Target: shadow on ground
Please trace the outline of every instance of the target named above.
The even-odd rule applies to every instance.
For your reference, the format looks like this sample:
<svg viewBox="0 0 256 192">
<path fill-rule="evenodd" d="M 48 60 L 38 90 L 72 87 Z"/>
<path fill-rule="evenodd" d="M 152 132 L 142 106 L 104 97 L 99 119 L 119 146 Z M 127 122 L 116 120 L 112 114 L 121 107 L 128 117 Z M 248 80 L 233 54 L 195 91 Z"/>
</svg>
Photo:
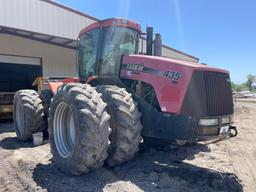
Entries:
<svg viewBox="0 0 256 192">
<path fill-rule="evenodd" d="M 33 144 L 32 139 L 28 141 L 24 141 L 26 142 L 20 140 L 15 136 L 12 136 L 14 133 L 16 136 L 15 132 L 14 127 L 13 129 L 13 124 L 12 120 L 1 120 L 0 123 L 0 134 L 4 134 L 7 133 L 2 140 L 1 138 L 0 141 L 0 147 L 1 147 L 8 150 L 15 150 L 21 148 L 27 148 L 34 147 Z M 45 142 L 43 143 L 48 143 L 47 138 L 45 138 Z M 10 132 L 11 134 L 9 134 Z M 46 134 L 45 132 L 44 134 Z M 9 136 L 11 135 L 11 137 Z"/>
<path fill-rule="evenodd" d="M 20 141 L 17 137 L 14 136 L 15 132 L 14 128 L 13 127 L 13 122 L 10 120 L 1 120 L 0 123 L 0 134 L 6 134 L 3 139 L 0 139 L 0 147 L 5 148 L 3 149 L 13 150 L 21 148 L 32 147 L 32 142 L 24 142 Z"/>
<path fill-rule="evenodd" d="M 14 150 L 21 148 L 29 148 L 33 147 L 33 145 L 32 141 L 27 142 L 23 142 L 21 141 L 16 137 L 7 137 L 3 139 L 0 142 L 0 147 L 5 148 L 3 149 Z"/>
<path fill-rule="evenodd" d="M 208 146 L 198 145 L 191 147 L 185 147 L 173 148 L 168 151 L 160 151 L 150 148 L 148 150 L 141 152 L 132 160 L 124 165 L 112 168 L 108 167 L 101 168 L 90 173 L 80 176 L 68 176 L 60 172 L 52 163 L 45 165 L 38 163 L 33 172 L 33 179 L 40 187 L 49 191 L 101 191 L 105 190 L 120 191 L 129 191 L 137 189 L 140 189 L 144 191 L 212 191 L 227 191 L 238 192 L 242 191 L 242 187 L 237 176 L 231 173 L 223 172 L 218 172 L 210 169 L 199 167 L 185 162 L 182 160 L 189 158 L 193 158 L 195 153 L 203 150 L 209 152 Z M 130 188 L 131 184 L 135 189 Z"/>
<path fill-rule="evenodd" d="M 0 120 L 0 134 L 10 132 L 14 132 L 13 124 L 12 120 Z"/>
</svg>

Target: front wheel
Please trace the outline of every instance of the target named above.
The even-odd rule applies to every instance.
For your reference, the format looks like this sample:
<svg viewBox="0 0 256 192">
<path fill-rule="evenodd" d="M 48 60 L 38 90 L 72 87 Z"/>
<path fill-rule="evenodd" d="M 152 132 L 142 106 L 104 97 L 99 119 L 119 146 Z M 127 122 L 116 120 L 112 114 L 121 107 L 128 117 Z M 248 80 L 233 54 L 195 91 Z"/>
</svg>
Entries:
<svg viewBox="0 0 256 192">
<path fill-rule="evenodd" d="M 51 149 L 55 163 L 60 170 L 68 174 L 75 175 L 80 175 L 103 165 L 104 161 L 107 157 L 107 151 L 109 144 L 109 136 L 110 132 L 109 123 L 110 116 L 107 114 L 106 105 L 101 98 L 101 95 L 93 88 L 89 85 L 77 84 L 70 84 L 62 85 L 56 94 L 53 98 L 50 108 L 49 119 L 49 136 Z"/>
</svg>

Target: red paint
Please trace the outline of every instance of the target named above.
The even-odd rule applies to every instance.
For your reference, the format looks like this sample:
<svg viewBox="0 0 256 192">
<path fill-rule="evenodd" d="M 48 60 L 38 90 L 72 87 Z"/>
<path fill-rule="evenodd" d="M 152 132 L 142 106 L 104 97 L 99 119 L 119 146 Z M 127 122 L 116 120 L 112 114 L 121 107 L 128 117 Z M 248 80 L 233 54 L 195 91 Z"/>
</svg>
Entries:
<svg viewBox="0 0 256 192">
<path fill-rule="evenodd" d="M 91 81 L 97 79 L 97 76 L 91 76 L 89 77 L 88 77 L 86 82 L 87 84 Z"/>
<path fill-rule="evenodd" d="M 78 83 L 80 81 L 79 78 L 72 77 L 66 78 L 61 81 L 66 84 L 67 83 Z"/>
<path fill-rule="evenodd" d="M 108 19 L 100 21 L 95 22 L 85 28 L 79 33 L 79 37 L 83 34 L 94 29 L 102 27 L 108 27 L 113 25 L 116 26 L 125 27 L 133 29 L 141 33 L 141 29 L 140 25 L 132 21 L 124 19 L 118 18 L 111 18 L 113 19 Z"/>
<path fill-rule="evenodd" d="M 124 69 L 121 70 L 121 78 L 132 79 L 142 81 L 152 85 L 154 89 L 161 108 L 165 108 L 166 112 L 179 113 L 185 96 L 186 91 L 194 71 L 210 71 L 224 73 L 230 73 L 224 70 L 215 68 L 200 64 L 191 62 L 172 59 L 160 57 L 140 55 L 126 55 L 123 59 L 123 64 L 141 64 L 147 67 L 155 69 L 159 71 L 160 75 L 156 75 L 148 73 L 142 72 L 139 74 L 132 74 L 130 70 Z M 179 81 L 175 84 L 169 79 L 160 74 L 165 72 L 167 71 L 173 71 L 182 73 L 182 76 Z"/>
<path fill-rule="evenodd" d="M 168 85 L 170 84 L 167 84 L 163 86 L 161 90 L 161 100 L 165 102 L 167 101 L 168 102 L 172 101 L 171 102 L 179 100 L 178 95 L 180 95 L 180 90 L 176 87 L 172 87 Z M 172 94 L 174 92 L 177 94 Z"/>
<path fill-rule="evenodd" d="M 53 94 L 55 95 L 59 86 L 60 86 L 64 83 L 62 82 L 49 82 L 48 85 Z"/>
<path fill-rule="evenodd" d="M 56 94 L 58 87 L 59 87 L 64 84 L 73 83 L 77 83 L 79 82 L 79 78 L 72 77 L 70 78 L 65 78 L 61 80 L 55 81 L 50 81 L 49 80 L 48 85 L 53 94 Z"/>
</svg>

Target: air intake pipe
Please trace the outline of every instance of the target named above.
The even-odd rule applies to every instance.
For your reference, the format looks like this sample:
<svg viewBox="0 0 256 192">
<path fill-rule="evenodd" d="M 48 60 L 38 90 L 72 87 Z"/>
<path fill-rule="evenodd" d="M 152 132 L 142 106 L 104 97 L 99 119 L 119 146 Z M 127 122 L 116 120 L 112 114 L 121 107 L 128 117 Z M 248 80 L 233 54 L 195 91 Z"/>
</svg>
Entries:
<svg viewBox="0 0 256 192">
<path fill-rule="evenodd" d="M 162 56 L 162 41 L 161 36 L 158 32 L 155 36 L 154 43 L 154 55 L 157 56 Z"/>
</svg>

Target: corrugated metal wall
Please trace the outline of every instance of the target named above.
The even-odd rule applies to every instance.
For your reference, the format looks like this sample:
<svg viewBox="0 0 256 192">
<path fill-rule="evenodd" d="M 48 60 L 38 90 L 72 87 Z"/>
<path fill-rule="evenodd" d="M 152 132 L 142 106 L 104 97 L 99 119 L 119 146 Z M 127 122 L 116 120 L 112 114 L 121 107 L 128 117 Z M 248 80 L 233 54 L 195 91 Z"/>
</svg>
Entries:
<svg viewBox="0 0 256 192">
<path fill-rule="evenodd" d="M 22 64 L 39 65 L 41 65 L 41 60 L 40 58 L 30 57 L 15 56 L 9 55 L 1 55 L 0 53 L 0 63 L 5 63 Z"/>
<path fill-rule="evenodd" d="M 76 69 L 76 65 L 75 63 L 76 59 L 76 55 L 74 50 L 53 45 L 42 43 L 32 40 L 22 38 L 10 35 L 0 34 L 0 54 L 15 55 L 20 56 L 35 57 L 42 58 L 43 76 L 49 77 L 50 76 L 77 76 Z"/>
<path fill-rule="evenodd" d="M 45 34 L 49 34 L 53 36 L 62 37 L 70 39 L 76 39 L 78 34 L 82 28 L 96 21 L 86 17 L 62 8 L 46 2 L 39 0 L 0 0 L 0 26 L 2 26 L 25 30 Z"/>
<path fill-rule="evenodd" d="M 184 60 L 194 62 L 198 62 L 198 59 L 193 57 L 179 52 L 169 48 L 163 46 L 162 49 L 162 56 L 176 59 Z M 146 54 L 146 40 L 142 39 L 140 41 L 139 48 L 139 52 L 143 54 Z M 141 48 L 143 44 L 143 49 L 141 49 Z"/>
<path fill-rule="evenodd" d="M 199 60 L 197 58 L 191 57 L 187 55 L 183 54 L 168 48 L 164 47 L 162 47 L 162 56 L 167 57 L 178 59 L 183 60 L 194 62 L 199 62 Z"/>
</svg>

